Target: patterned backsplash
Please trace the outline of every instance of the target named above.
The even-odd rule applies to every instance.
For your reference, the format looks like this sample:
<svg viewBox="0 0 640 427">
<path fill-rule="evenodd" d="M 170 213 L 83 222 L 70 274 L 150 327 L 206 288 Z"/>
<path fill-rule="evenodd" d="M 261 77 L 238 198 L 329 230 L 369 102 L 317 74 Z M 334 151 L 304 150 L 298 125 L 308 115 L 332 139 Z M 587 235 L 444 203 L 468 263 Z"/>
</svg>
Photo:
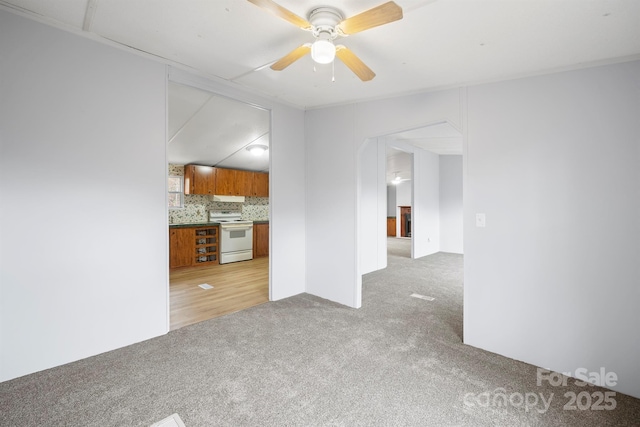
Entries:
<svg viewBox="0 0 640 427">
<path fill-rule="evenodd" d="M 243 220 L 266 221 L 269 219 L 269 197 L 245 197 L 245 203 L 239 203 L 217 202 L 212 201 L 210 196 L 202 195 L 184 195 L 185 208 L 181 209 L 169 209 L 169 224 L 208 222 L 208 211 L 240 212 Z M 169 175 L 180 176 L 184 176 L 184 165 L 179 165 L 169 164 Z"/>
</svg>

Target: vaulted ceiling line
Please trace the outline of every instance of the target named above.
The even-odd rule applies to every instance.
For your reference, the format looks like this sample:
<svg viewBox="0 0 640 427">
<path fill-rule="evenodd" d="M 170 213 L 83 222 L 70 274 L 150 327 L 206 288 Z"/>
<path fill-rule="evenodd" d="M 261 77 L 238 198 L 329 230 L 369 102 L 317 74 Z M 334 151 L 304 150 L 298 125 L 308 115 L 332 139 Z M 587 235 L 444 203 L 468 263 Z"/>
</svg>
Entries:
<svg viewBox="0 0 640 427">
<path fill-rule="evenodd" d="M 254 139 L 249 142 L 241 147 L 240 148 L 221 160 L 213 166 L 216 166 L 222 163 L 244 149 L 246 149 L 248 146 L 264 137 L 264 136 L 269 134 L 269 130 L 261 135 Z"/>
<path fill-rule="evenodd" d="M 200 112 L 214 97 L 213 95 L 209 95 L 207 99 L 194 113 L 175 133 L 169 140 L 169 143 L 171 143 L 188 125 Z"/>
</svg>

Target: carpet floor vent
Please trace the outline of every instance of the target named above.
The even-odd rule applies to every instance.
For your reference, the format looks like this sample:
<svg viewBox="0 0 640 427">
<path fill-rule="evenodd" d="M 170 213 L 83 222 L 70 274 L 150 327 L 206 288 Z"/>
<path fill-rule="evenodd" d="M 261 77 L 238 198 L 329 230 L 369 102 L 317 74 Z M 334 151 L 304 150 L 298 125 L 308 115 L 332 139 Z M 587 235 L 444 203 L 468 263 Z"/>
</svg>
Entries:
<svg viewBox="0 0 640 427">
<path fill-rule="evenodd" d="M 151 425 L 150 427 L 186 427 L 185 425 L 180 418 L 178 414 L 174 414 L 169 417 L 162 420 Z"/>
<path fill-rule="evenodd" d="M 435 298 L 419 294 L 415 293 L 414 293 L 410 295 L 412 297 L 421 299 L 429 301 L 434 301 L 435 299 Z"/>
</svg>

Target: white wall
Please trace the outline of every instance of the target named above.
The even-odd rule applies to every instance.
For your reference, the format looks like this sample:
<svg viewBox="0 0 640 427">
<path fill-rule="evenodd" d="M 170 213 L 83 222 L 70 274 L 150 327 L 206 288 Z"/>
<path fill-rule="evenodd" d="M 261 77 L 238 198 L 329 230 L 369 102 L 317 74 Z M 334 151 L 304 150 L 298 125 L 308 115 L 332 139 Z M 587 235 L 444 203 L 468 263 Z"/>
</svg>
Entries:
<svg viewBox="0 0 640 427">
<path fill-rule="evenodd" d="M 305 188 L 306 183 L 304 129 L 304 111 L 276 105 L 272 105 L 272 126 L 270 146 L 271 155 L 270 178 L 270 266 L 271 300 L 278 300 L 305 292 L 306 262 L 305 248 L 306 244 L 306 211 Z"/>
<path fill-rule="evenodd" d="M 396 185 L 387 185 L 387 217 L 397 217 L 396 206 L 397 208 Z"/>
<path fill-rule="evenodd" d="M 640 322 L 640 203 L 640 62 L 626 63 L 468 88 L 468 113 L 466 158 L 467 178 L 465 192 L 465 262 L 464 337 L 465 343 L 563 373 L 580 369 L 614 371 L 620 378 L 616 390 L 640 397 L 640 345 L 637 329 Z M 475 228 L 475 212 L 486 212 L 486 228 Z"/>
<path fill-rule="evenodd" d="M 6 380 L 164 334 L 168 329 L 167 293 L 168 295 L 165 114 L 166 66 L 155 63 L 4 12 L 0 10 L 0 128 L 3 134 L 0 161 L 0 242 L 0 381 Z"/>
<path fill-rule="evenodd" d="M 359 306 L 356 238 L 353 234 L 356 211 L 356 157 L 354 148 L 370 137 L 447 120 L 465 132 L 464 204 L 465 291 L 464 296 L 465 342 L 513 358 L 567 373 L 583 367 L 596 372 L 601 366 L 621 377 L 617 390 L 640 397 L 640 371 L 636 370 L 640 353 L 640 341 L 633 339 L 640 317 L 635 305 L 640 298 L 640 158 L 640 96 L 640 62 L 628 63 L 472 87 L 465 91 L 444 91 L 307 112 L 308 175 L 308 196 L 314 211 L 307 216 L 308 280 L 307 291 L 355 307 Z M 487 227 L 475 228 L 475 212 L 487 213 Z M 325 166 L 336 162 L 333 153 L 345 153 L 326 181 Z M 326 254 L 335 254 L 328 262 L 337 268 L 326 269 Z"/>
<path fill-rule="evenodd" d="M 413 180 L 412 219 L 412 258 L 417 258 L 429 255 L 439 251 L 440 239 L 439 174 L 439 155 L 420 149 L 416 149 L 413 154 Z"/>
<path fill-rule="evenodd" d="M 359 261 L 357 229 L 358 207 L 358 148 L 369 138 L 391 134 L 403 130 L 416 128 L 444 121 L 448 121 L 461 128 L 461 96 L 458 90 L 445 91 L 315 110 L 307 111 L 305 128 L 307 151 L 307 292 L 352 307 L 360 307 L 361 273 L 358 269 Z"/>
<path fill-rule="evenodd" d="M 360 307 L 359 287 L 361 278 L 356 274 L 358 262 L 356 249 L 357 235 L 356 224 L 357 198 L 357 145 L 353 143 L 354 105 L 325 109 L 306 111 L 305 131 L 307 144 L 307 222 L 306 235 L 307 276 L 306 292 L 353 307 Z"/>
<path fill-rule="evenodd" d="M 395 185 L 396 191 L 396 212 L 398 212 L 397 206 L 412 206 L 412 181 L 403 181 Z"/>
<path fill-rule="evenodd" d="M 363 274 L 387 267 L 387 251 L 386 228 L 387 205 L 386 198 L 387 189 L 386 184 L 386 142 L 382 139 L 375 138 L 367 140 L 365 144 L 361 146 L 358 158 L 360 171 L 358 184 L 359 190 L 359 219 L 358 223 L 360 248 L 359 257 L 360 264 L 359 269 Z"/>
<path fill-rule="evenodd" d="M 166 66 L 133 53 L 92 41 L 0 11 L 0 93 L 0 194 L 3 201 L 0 210 L 0 381 L 48 368 L 160 335 L 168 331 L 168 245 L 166 195 Z M 278 299 L 305 292 L 305 221 L 304 112 L 251 95 L 237 88 L 171 68 L 172 79 L 272 110 L 270 191 L 271 299 Z M 75 207 L 75 215 L 66 214 Z"/>
<path fill-rule="evenodd" d="M 463 254 L 463 160 L 461 155 L 440 155 L 440 189 L 440 251 L 445 252 Z"/>
</svg>

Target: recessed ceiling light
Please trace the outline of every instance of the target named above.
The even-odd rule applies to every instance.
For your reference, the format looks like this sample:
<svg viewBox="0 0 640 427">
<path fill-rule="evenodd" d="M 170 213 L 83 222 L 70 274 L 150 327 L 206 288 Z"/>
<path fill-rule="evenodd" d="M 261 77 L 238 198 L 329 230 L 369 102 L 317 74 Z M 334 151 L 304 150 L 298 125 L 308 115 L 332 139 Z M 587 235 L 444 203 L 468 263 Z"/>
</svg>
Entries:
<svg viewBox="0 0 640 427">
<path fill-rule="evenodd" d="M 261 144 L 254 144 L 246 147 L 246 148 L 249 152 L 255 156 L 259 156 L 261 155 L 268 150 L 268 146 Z"/>
</svg>

